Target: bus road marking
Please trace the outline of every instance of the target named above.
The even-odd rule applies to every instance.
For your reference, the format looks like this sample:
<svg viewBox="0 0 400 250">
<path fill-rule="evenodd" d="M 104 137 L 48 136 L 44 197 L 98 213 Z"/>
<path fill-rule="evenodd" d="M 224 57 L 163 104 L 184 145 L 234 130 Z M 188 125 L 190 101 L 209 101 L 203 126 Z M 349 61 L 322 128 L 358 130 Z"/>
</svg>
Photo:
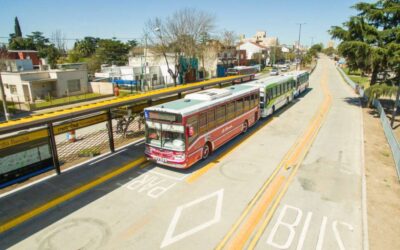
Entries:
<svg viewBox="0 0 400 250">
<path fill-rule="evenodd" d="M 282 209 L 278 217 L 267 238 L 266 243 L 267 244 L 277 249 L 289 249 L 295 247 L 291 245 L 295 242 L 295 237 L 296 233 L 300 233 L 299 239 L 297 244 L 296 249 L 299 250 L 303 249 L 304 242 L 307 236 L 312 237 L 317 235 L 309 235 L 308 231 L 313 214 L 311 211 L 307 212 L 307 215 L 304 221 L 304 224 L 302 228 L 298 227 L 299 226 L 303 216 L 303 212 L 300 208 L 293 206 L 285 204 Z M 315 249 L 318 250 L 324 249 L 323 244 L 325 240 L 325 236 L 327 232 L 327 225 L 330 224 L 332 229 L 333 237 L 335 240 L 339 249 L 341 250 L 345 250 L 346 248 L 342 238 L 340 237 L 338 226 L 339 224 L 346 227 L 350 233 L 354 233 L 354 228 L 351 224 L 344 222 L 336 220 L 332 220 L 332 222 L 328 223 L 329 220 L 327 216 L 322 216 L 321 224 L 319 228 L 318 237 L 316 242 Z M 284 228 L 289 232 L 286 239 L 282 241 L 283 237 L 280 238 L 281 242 L 276 242 L 276 237 L 278 230 Z M 290 217 L 288 211 L 291 211 L 291 214 L 296 213 L 294 221 L 291 215 Z M 285 218 L 290 218 L 290 222 L 286 222 Z M 309 245 L 306 249 L 315 248 Z M 302 231 L 298 232 L 299 228 Z M 282 236 L 282 233 L 278 235 Z"/>
<path fill-rule="evenodd" d="M 160 248 L 163 248 L 171 244 L 183 239 L 200 231 L 212 225 L 217 223 L 221 220 L 222 210 L 222 206 L 224 189 L 220 189 L 220 190 L 199 198 L 190 202 L 180 206 L 176 209 L 163 240 L 161 244 Z M 196 226 L 184 232 L 174 235 L 175 230 L 180 218 L 182 214 L 182 211 L 190 207 L 192 207 L 203 202 L 212 199 L 216 199 L 216 203 L 215 210 L 213 213 L 213 217 L 202 224 Z"/>
<path fill-rule="evenodd" d="M 143 193 L 151 198 L 155 199 L 160 197 L 177 184 L 177 182 L 164 177 L 161 177 L 149 171 L 148 172 L 144 172 L 141 176 L 137 178 L 132 180 L 124 185 L 127 189 L 135 191 L 139 193 Z M 142 171 L 138 171 L 139 173 Z"/>
</svg>

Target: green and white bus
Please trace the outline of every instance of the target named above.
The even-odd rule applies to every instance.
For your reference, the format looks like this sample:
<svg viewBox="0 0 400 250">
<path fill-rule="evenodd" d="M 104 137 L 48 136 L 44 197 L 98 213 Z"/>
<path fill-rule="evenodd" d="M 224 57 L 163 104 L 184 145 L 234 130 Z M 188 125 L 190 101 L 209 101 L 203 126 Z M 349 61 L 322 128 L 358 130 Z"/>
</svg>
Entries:
<svg viewBox="0 0 400 250">
<path fill-rule="evenodd" d="M 306 90 L 309 86 L 309 75 L 310 75 L 308 71 L 295 71 L 287 74 L 285 75 L 292 76 L 296 82 L 296 90 L 294 96 L 297 97 Z"/>
<path fill-rule="evenodd" d="M 259 87 L 260 91 L 260 113 L 261 117 L 266 117 L 290 102 L 294 99 L 294 97 L 296 90 L 296 82 L 292 76 L 273 76 L 262 79 L 255 81 L 257 82 L 243 84 L 246 85 Z"/>
</svg>

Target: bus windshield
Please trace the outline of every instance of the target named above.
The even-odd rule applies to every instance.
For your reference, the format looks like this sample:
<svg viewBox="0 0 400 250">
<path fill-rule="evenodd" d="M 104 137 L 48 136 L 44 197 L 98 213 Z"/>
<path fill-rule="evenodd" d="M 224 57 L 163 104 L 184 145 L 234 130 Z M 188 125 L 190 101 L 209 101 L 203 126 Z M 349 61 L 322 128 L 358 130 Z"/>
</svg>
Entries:
<svg viewBox="0 0 400 250">
<path fill-rule="evenodd" d="M 185 151 L 185 145 L 184 126 L 180 125 L 169 124 L 157 123 L 159 122 L 146 121 L 147 130 L 146 137 L 146 143 L 150 145 L 166 149 L 181 151 Z"/>
</svg>

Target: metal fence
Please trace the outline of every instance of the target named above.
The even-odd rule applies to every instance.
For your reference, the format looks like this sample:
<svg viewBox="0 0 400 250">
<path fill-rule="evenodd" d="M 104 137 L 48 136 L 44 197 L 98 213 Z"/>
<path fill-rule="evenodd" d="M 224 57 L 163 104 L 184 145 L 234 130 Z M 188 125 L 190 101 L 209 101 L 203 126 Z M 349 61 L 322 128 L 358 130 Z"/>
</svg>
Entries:
<svg viewBox="0 0 400 250">
<path fill-rule="evenodd" d="M 386 137 L 391 149 L 396 166 L 396 168 L 399 180 L 400 180 L 400 146 L 398 141 L 391 127 L 390 123 L 382 106 L 379 100 L 375 99 L 373 102 L 373 104 L 377 110 L 380 116 L 380 118 L 384 131 Z"/>
<path fill-rule="evenodd" d="M 384 110 L 379 100 L 378 99 L 374 99 L 372 103 L 373 103 L 373 105 L 377 110 L 379 114 L 381 123 L 384 130 L 384 133 L 386 137 L 392 152 L 396 167 L 397 173 L 399 179 L 400 181 L 400 146 L 398 141 L 391 127 L 390 123 Z M 344 72 L 341 68 L 337 67 L 338 70 L 348 85 L 349 84 L 357 93 L 357 89 L 361 98 L 366 98 L 364 90 L 359 88 L 357 84 L 352 81 Z"/>
</svg>

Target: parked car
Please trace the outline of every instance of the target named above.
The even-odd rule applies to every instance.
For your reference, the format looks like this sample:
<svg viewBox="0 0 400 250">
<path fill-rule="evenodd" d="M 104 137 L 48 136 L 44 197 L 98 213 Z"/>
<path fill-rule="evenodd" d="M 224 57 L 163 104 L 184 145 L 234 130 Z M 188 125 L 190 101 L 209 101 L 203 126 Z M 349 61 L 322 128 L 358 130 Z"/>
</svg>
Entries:
<svg viewBox="0 0 400 250">
<path fill-rule="evenodd" d="M 279 75 L 279 70 L 277 68 L 273 68 L 270 72 L 269 75 L 271 76 L 275 76 Z"/>
<path fill-rule="evenodd" d="M 287 65 L 283 65 L 285 66 L 281 67 L 281 71 L 284 72 L 286 72 L 291 68 Z"/>
</svg>

